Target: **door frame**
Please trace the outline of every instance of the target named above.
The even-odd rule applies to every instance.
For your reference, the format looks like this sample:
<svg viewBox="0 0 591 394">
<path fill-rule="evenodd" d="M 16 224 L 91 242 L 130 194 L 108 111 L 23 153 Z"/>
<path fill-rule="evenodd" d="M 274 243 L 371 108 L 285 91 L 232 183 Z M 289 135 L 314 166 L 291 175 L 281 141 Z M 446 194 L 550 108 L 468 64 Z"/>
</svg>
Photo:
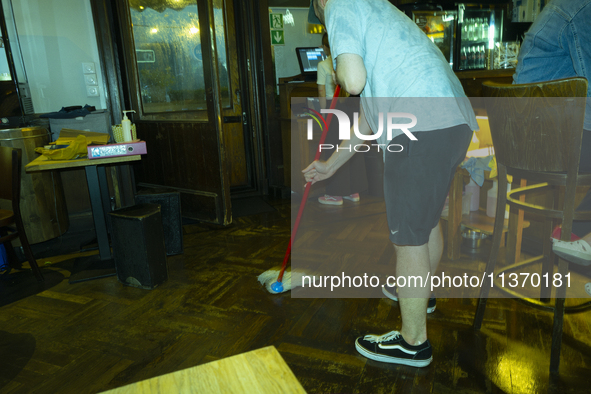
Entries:
<svg viewBox="0 0 591 394">
<path fill-rule="evenodd" d="M 104 75 L 104 89 L 114 122 L 119 123 L 121 119 L 121 111 L 125 108 L 139 107 L 140 100 L 135 67 L 131 66 L 135 57 L 124 52 L 124 41 L 130 48 L 129 31 L 124 31 L 124 26 L 128 26 L 129 14 L 128 2 L 124 1 L 112 3 L 99 0 L 91 0 L 101 64 Z M 227 175 L 227 163 L 223 143 L 222 110 L 220 101 L 219 68 L 217 56 L 211 56 L 217 53 L 215 35 L 210 33 L 215 31 L 215 23 L 213 5 L 209 0 L 196 0 L 197 7 L 200 18 L 207 27 L 200 29 L 201 41 L 208 44 L 202 46 L 206 99 L 208 104 L 206 110 L 208 122 L 202 122 L 194 120 L 170 121 L 176 124 L 182 123 L 191 125 L 201 123 L 203 128 L 207 123 L 215 136 L 219 153 L 218 159 L 209 164 L 216 167 L 221 183 L 214 193 L 210 191 L 196 192 L 204 199 L 215 199 L 215 220 L 199 219 L 225 225 L 232 222 L 229 183 Z M 168 121 L 150 121 L 155 127 Z M 135 121 L 138 130 L 143 121 Z M 189 191 L 180 187 L 178 189 L 181 193 Z"/>
<path fill-rule="evenodd" d="M 239 47 L 243 54 L 239 53 L 240 70 L 243 74 L 241 78 L 242 84 L 247 84 L 249 95 L 249 100 L 247 112 L 253 150 L 256 179 L 256 189 L 249 194 L 269 194 L 271 187 L 280 189 L 283 182 L 283 161 L 281 136 L 276 105 L 275 82 L 271 43 L 269 33 L 268 0 L 234 0 L 236 30 L 241 33 L 242 43 Z"/>
<path fill-rule="evenodd" d="M 275 107 L 274 72 L 269 33 L 268 0 L 225 0 L 233 1 L 235 30 L 240 37 L 238 57 L 243 105 L 243 110 L 248 118 L 245 132 L 251 141 L 253 158 L 249 161 L 253 167 L 254 180 L 250 189 L 232 191 L 233 196 L 242 196 L 268 194 L 272 189 L 275 194 L 283 184 L 283 160 L 281 146 L 281 136 L 279 132 L 277 111 Z M 103 88 L 113 124 L 121 123 L 123 109 L 131 108 L 129 82 L 121 71 L 125 64 L 121 46 L 122 41 L 118 9 L 119 1 L 90 0 L 93 14 L 104 84 Z M 121 183 L 135 186 L 133 170 L 123 171 Z M 134 193 L 128 190 L 122 197 L 122 206 L 133 204 Z M 211 2 L 204 0 L 197 0 L 201 7 L 212 10 Z M 209 80 L 209 84 L 213 85 L 213 75 Z M 217 105 L 217 114 L 222 113 Z M 213 21 L 212 17 L 208 15 L 208 20 Z"/>
</svg>

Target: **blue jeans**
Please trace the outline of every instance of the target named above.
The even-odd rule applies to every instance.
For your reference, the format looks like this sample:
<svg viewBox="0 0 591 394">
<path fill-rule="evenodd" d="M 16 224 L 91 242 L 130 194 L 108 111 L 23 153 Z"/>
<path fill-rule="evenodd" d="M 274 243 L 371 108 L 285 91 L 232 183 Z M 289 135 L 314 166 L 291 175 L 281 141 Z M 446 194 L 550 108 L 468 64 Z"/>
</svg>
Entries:
<svg viewBox="0 0 591 394">
<path fill-rule="evenodd" d="M 554 0 L 546 5 L 526 34 L 520 50 L 516 72 L 513 77 L 515 83 L 531 83 L 579 76 L 591 80 L 591 0 Z M 587 100 L 586 113 L 584 128 L 591 131 L 591 100 Z M 587 97 L 591 97 L 591 84 L 588 88 Z"/>
</svg>

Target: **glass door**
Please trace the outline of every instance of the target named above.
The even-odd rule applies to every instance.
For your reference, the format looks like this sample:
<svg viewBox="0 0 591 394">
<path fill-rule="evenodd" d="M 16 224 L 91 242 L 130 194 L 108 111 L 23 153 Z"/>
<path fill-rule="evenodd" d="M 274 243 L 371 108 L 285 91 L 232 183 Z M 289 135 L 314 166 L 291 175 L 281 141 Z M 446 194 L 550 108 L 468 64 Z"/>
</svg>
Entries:
<svg viewBox="0 0 591 394">
<path fill-rule="evenodd" d="M 172 2 L 164 1 L 148 2 L 137 0 L 130 0 L 130 14 L 138 80 L 140 88 L 140 99 L 142 114 L 149 115 L 162 113 L 206 111 L 207 107 L 207 100 L 205 92 L 204 63 L 200 31 L 201 27 L 197 1 L 180 1 Z M 214 11 L 216 40 L 222 104 L 226 108 L 230 106 L 229 87 L 229 77 L 227 65 L 224 12 L 221 0 L 217 0 Z M 199 114 L 193 117 L 200 118 Z"/>
<path fill-rule="evenodd" d="M 122 34 L 122 54 L 125 60 L 124 74 L 129 90 L 126 100 L 129 107 L 138 113 L 133 117 L 139 138 L 146 141 L 148 152 L 136 169 L 136 178 L 139 187 L 167 188 L 180 191 L 183 216 L 199 220 L 228 225 L 232 221 L 230 191 L 233 168 L 247 167 L 232 150 L 227 138 L 232 126 L 239 125 L 239 136 L 243 135 L 239 80 L 232 77 L 232 61 L 228 54 L 229 42 L 236 39 L 228 36 L 228 15 L 234 12 L 221 0 L 130 0 L 119 3 L 120 27 Z M 245 144 L 241 144 L 240 149 L 245 150 Z"/>
<path fill-rule="evenodd" d="M 199 15 L 198 2 L 194 0 L 164 1 L 149 2 L 137 0 L 129 0 L 133 49 L 135 56 L 134 69 L 138 85 L 138 105 L 141 119 L 149 120 L 176 119 L 207 121 L 206 70 L 208 66 L 202 42 L 203 15 Z M 242 109 L 241 85 L 237 53 L 233 1 L 213 0 L 207 3 L 212 6 L 214 31 L 216 46 L 217 76 L 222 114 L 223 143 L 228 163 L 230 186 L 234 189 L 252 187 L 252 156 L 249 151 L 252 146 Z"/>
</svg>

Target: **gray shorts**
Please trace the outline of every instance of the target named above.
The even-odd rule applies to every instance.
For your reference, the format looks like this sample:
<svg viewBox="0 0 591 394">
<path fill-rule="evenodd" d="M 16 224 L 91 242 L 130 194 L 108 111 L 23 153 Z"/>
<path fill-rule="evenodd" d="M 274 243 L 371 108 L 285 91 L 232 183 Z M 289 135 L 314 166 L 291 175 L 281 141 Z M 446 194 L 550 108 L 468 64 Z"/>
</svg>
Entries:
<svg viewBox="0 0 591 394">
<path fill-rule="evenodd" d="M 384 169 L 384 191 L 391 242 L 397 245 L 410 245 L 419 246 L 427 243 L 432 229 L 438 224 L 457 166 L 464 160 L 473 132 L 468 125 L 464 124 L 450 128 L 416 133 L 417 141 L 412 141 L 403 134 L 391 140 L 390 145 L 397 144 L 402 146 L 403 150 L 399 152 L 386 151 Z"/>
</svg>

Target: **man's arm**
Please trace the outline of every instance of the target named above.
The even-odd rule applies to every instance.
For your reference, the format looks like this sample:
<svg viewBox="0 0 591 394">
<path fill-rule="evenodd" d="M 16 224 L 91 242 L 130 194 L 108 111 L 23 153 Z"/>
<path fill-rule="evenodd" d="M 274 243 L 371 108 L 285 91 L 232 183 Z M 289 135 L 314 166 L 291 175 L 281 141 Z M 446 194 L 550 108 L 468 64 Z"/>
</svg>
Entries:
<svg viewBox="0 0 591 394">
<path fill-rule="evenodd" d="M 353 132 L 351 132 L 351 140 L 343 140 L 339 146 L 339 149 L 334 152 L 326 162 L 319 161 L 315 161 L 302 171 L 307 182 L 311 181 L 313 183 L 330 178 L 333 174 L 355 154 L 354 146 L 365 143 L 365 141 L 360 138 Z M 362 104 L 360 110 L 358 129 L 360 134 L 366 135 L 373 134 L 366 119 Z M 350 152 L 349 147 L 351 147 Z"/>
<path fill-rule="evenodd" d="M 336 75 L 337 83 L 351 95 L 359 95 L 364 89 L 366 82 L 367 72 L 362 57 L 356 54 L 344 53 L 339 55 L 336 59 L 337 66 L 336 71 Z"/>
</svg>

